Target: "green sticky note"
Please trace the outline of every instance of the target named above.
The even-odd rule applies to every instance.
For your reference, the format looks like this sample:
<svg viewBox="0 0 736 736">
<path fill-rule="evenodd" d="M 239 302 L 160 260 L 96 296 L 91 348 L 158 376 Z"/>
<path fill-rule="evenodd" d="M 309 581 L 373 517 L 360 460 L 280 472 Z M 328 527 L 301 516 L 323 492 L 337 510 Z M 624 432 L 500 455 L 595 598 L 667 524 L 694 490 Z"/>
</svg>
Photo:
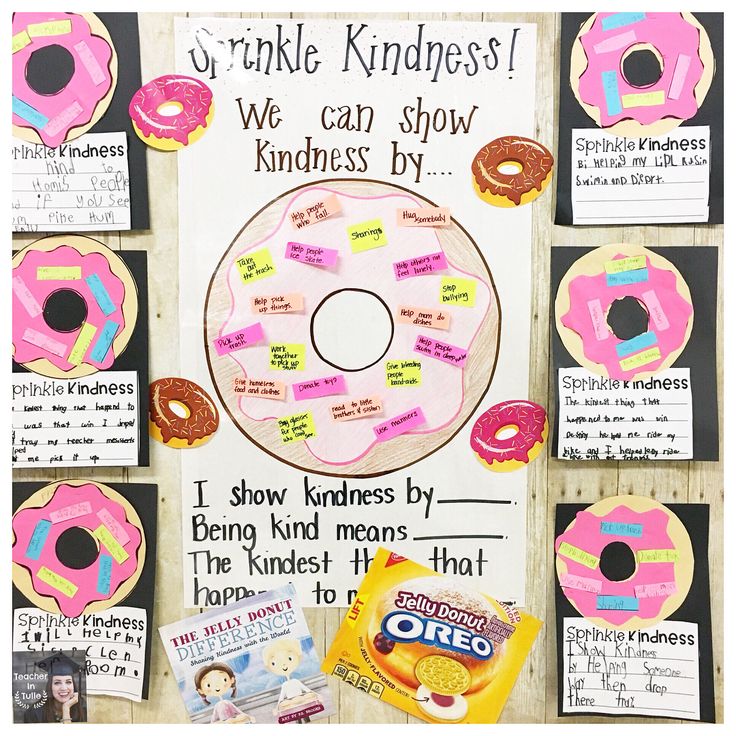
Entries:
<svg viewBox="0 0 736 736">
<path fill-rule="evenodd" d="M 353 253 L 357 253 L 363 251 L 387 245 L 388 241 L 380 218 L 347 227 L 347 231 L 351 247 Z"/>
<path fill-rule="evenodd" d="M 421 385 L 421 365 L 420 361 L 414 360 L 393 360 L 386 362 L 385 366 L 386 372 L 386 386 L 391 388 L 409 386 L 417 386 Z"/>
<path fill-rule="evenodd" d="M 636 558 L 637 562 L 644 563 L 675 562 L 679 559 L 678 551 L 674 549 L 653 549 L 649 550 L 638 550 L 636 553 Z"/>
<path fill-rule="evenodd" d="M 242 279 L 244 283 L 250 283 L 275 274 L 276 270 L 269 250 L 264 248 L 255 252 L 243 256 L 237 259 L 236 263 Z"/>
<path fill-rule="evenodd" d="M 619 361 L 622 370 L 628 370 L 654 362 L 662 358 L 658 347 L 653 347 Z"/>
<path fill-rule="evenodd" d="M 37 280 L 81 280 L 81 267 L 77 266 L 71 266 L 67 267 L 61 266 L 39 266 L 36 270 L 36 276 Z"/>
<path fill-rule="evenodd" d="M 477 282 L 475 280 L 458 277 L 450 277 L 444 276 L 441 281 L 440 296 L 440 303 L 468 307 L 473 307 L 475 303 Z"/>
<path fill-rule="evenodd" d="M 559 554 L 574 560 L 587 567 L 594 569 L 598 567 L 599 562 L 599 558 L 566 542 L 562 542 L 558 549 L 558 554 Z"/>
<path fill-rule="evenodd" d="M 605 261 L 604 267 L 607 274 L 621 273 L 626 271 L 635 270 L 646 268 L 646 256 L 643 255 Z"/>
<path fill-rule="evenodd" d="M 36 573 L 37 577 L 48 585 L 70 598 L 74 597 L 78 589 L 76 585 L 57 573 L 42 565 Z"/>
<path fill-rule="evenodd" d="M 269 347 L 270 357 L 270 368 L 274 370 L 305 370 L 306 350 L 304 344 L 295 344 L 271 343 Z"/>
<path fill-rule="evenodd" d="M 278 418 L 277 423 L 281 437 L 282 443 L 286 444 L 298 441 L 302 441 L 316 436 L 316 431 L 311 411 Z"/>
<path fill-rule="evenodd" d="M 73 365 L 80 365 L 95 335 L 97 328 L 89 323 L 84 323 L 67 359 L 68 362 Z"/>
</svg>

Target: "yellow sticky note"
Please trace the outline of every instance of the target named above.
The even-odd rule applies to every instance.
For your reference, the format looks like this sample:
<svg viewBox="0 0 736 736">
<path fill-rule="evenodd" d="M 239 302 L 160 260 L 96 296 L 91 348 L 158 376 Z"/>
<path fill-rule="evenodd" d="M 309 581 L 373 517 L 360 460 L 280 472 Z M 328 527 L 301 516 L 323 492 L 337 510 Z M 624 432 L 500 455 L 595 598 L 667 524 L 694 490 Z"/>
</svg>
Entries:
<svg viewBox="0 0 736 736">
<path fill-rule="evenodd" d="M 351 247 L 353 253 L 357 253 L 363 251 L 387 245 L 387 240 L 384 228 L 380 219 L 375 219 L 348 227 L 347 231 Z"/>
<path fill-rule="evenodd" d="M 97 330 L 96 327 L 88 323 L 84 323 L 67 359 L 68 362 L 73 365 L 79 365 L 81 364 Z"/>
<path fill-rule="evenodd" d="M 679 557 L 677 550 L 673 549 L 654 549 L 650 550 L 638 550 L 636 553 L 636 560 L 643 563 L 652 562 L 656 563 L 661 562 L 676 562 Z"/>
<path fill-rule="evenodd" d="M 640 256 L 629 257 L 607 261 L 605 262 L 604 266 L 606 273 L 611 274 L 619 273 L 631 270 L 636 270 L 646 268 L 646 258 L 645 254 Z"/>
<path fill-rule="evenodd" d="M 16 34 L 12 38 L 12 52 L 13 54 L 19 51 L 32 42 L 32 41 L 26 30 L 23 30 Z"/>
<path fill-rule="evenodd" d="M 31 38 L 37 37 L 46 36 L 64 35 L 71 33 L 72 29 L 71 20 L 65 19 L 61 20 L 51 21 L 29 24 L 27 27 L 27 31 Z"/>
<path fill-rule="evenodd" d="M 81 280 L 81 266 L 39 266 L 36 270 L 36 276 L 37 280 Z"/>
<path fill-rule="evenodd" d="M 250 283 L 275 274 L 276 270 L 269 250 L 265 248 L 252 253 L 238 258 L 236 262 L 238 268 L 242 279 L 244 283 Z"/>
<path fill-rule="evenodd" d="M 93 531 L 93 535 L 107 548 L 113 558 L 117 563 L 121 564 L 127 560 L 129 555 L 105 525 L 102 524 Z"/>
<path fill-rule="evenodd" d="M 562 542 L 557 553 L 574 560 L 587 567 L 594 569 L 598 567 L 599 562 L 599 558 L 566 542 Z"/>
<path fill-rule="evenodd" d="M 71 598 L 77 593 L 78 588 L 75 584 L 44 566 L 41 566 L 36 574 L 39 579 L 68 597 Z"/>
<path fill-rule="evenodd" d="M 628 94 L 622 95 L 621 99 L 623 108 L 664 105 L 665 101 L 665 94 L 664 90 L 654 91 L 655 92 Z"/>
<path fill-rule="evenodd" d="M 386 362 L 385 366 L 386 370 L 386 386 L 390 387 L 417 386 L 421 385 L 421 363 L 417 360 L 393 360 Z"/>
<path fill-rule="evenodd" d="M 653 347 L 619 361 L 622 370 L 628 370 L 651 363 L 662 358 L 658 347 Z"/>
<path fill-rule="evenodd" d="M 442 277 L 440 293 L 440 302 L 444 304 L 453 304 L 458 306 L 471 307 L 475 306 L 476 290 L 477 283 L 475 280 L 457 277 L 447 277 Z"/>
<path fill-rule="evenodd" d="M 304 370 L 306 358 L 306 350 L 304 344 L 292 344 L 272 343 L 269 345 L 270 359 L 270 368 L 274 370 Z"/>
<path fill-rule="evenodd" d="M 281 437 L 282 443 L 286 444 L 297 441 L 302 441 L 316 436 L 316 431 L 312 414 L 310 411 L 279 418 L 277 420 L 278 427 Z"/>
</svg>

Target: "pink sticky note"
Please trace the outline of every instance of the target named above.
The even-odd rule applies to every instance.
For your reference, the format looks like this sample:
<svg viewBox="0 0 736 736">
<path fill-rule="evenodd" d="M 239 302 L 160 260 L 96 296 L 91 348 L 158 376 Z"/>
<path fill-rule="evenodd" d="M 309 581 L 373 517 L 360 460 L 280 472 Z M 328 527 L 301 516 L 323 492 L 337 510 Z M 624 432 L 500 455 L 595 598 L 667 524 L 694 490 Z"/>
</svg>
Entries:
<svg viewBox="0 0 736 736">
<path fill-rule="evenodd" d="M 429 274 L 439 271 L 447 269 L 448 266 L 446 258 L 443 252 L 438 252 L 399 262 L 393 264 L 396 280 L 401 280 L 412 277 Z"/>
<path fill-rule="evenodd" d="M 341 208 L 337 197 L 334 193 L 326 197 L 298 210 L 289 213 L 289 219 L 294 229 L 298 230 L 313 224 L 340 212 Z"/>
<path fill-rule="evenodd" d="M 296 293 L 257 296 L 250 298 L 251 308 L 251 312 L 258 314 L 273 314 L 280 313 L 299 312 L 303 310 L 304 302 L 303 295 Z"/>
<path fill-rule="evenodd" d="M 296 260 L 300 262 L 318 266 L 330 267 L 334 266 L 337 262 L 339 250 L 294 242 L 288 242 L 286 247 L 285 258 L 292 260 Z"/>
<path fill-rule="evenodd" d="M 330 395 L 343 394 L 347 392 L 345 379 L 343 375 L 339 374 L 337 375 L 314 379 L 307 381 L 293 384 L 292 388 L 294 396 L 297 401 L 301 400 L 312 399 Z"/>
<path fill-rule="evenodd" d="M 400 415 L 394 417 L 381 424 L 374 426 L 373 429 L 376 439 L 380 442 L 384 442 L 409 431 L 425 423 L 426 420 L 420 407 L 416 407 Z"/>
<path fill-rule="evenodd" d="M 53 524 L 79 517 L 92 513 L 92 507 L 90 503 L 86 501 L 76 503 L 56 510 L 49 513 L 49 518 L 52 523 Z"/>
<path fill-rule="evenodd" d="M 28 313 L 33 319 L 42 313 L 42 308 L 34 296 L 28 288 L 24 280 L 19 276 L 14 276 L 12 280 L 12 287 L 14 293 Z"/>
<path fill-rule="evenodd" d="M 571 588 L 596 593 L 600 593 L 602 589 L 602 581 L 594 579 L 566 573 L 561 576 L 560 581 L 561 588 Z"/>
<path fill-rule="evenodd" d="M 397 225 L 401 226 L 420 227 L 439 227 L 451 224 L 450 208 L 438 207 L 426 207 L 424 208 L 403 208 L 397 209 Z"/>
<path fill-rule="evenodd" d="M 87 44 L 84 40 L 80 40 L 78 43 L 74 44 L 74 48 L 77 52 L 78 56 L 89 75 L 94 85 L 98 86 L 103 83 L 106 79 L 105 73 Z"/>
<path fill-rule="evenodd" d="M 130 537 L 120 522 L 112 515 L 108 509 L 102 507 L 97 512 L 98 517 L 111 534 L 118 542 L 122 546 L 126 545 L 130 540 Z"/>
<path fill-rule="evenodd" d="M 681 53 L 678 56 L 667 96 L 670 99 L 679 100 L 690 65 L 691 61 L 691 57 Z"/>
<path fill-rule="evenodd" d="M 661 331 L 669 329 L 670 325 L 659 300 L 654 290 L 649 290 L 642 293 L 642 298 L 657 329 Z"/>
<path fill-rule="evenodd" d="M 47 123 L 43 130 L 48 136 L 52 137 L 56 135 L 71 122 L 80 116 L 84 109 L 76 99 L 70 105 L 59 113 Z"/>
<path fill-rule="evenodd" d="M 444 330 L 448 330 L 450 326 L 450 314 L 443 310 L 430 309 L 421 307 L 399 305 L 397 313 L 397 322 L 412 325 Z"/>
<path fill-rule="evenodd" d="M 39 332 L 33 328 L 27 327 L 22 336 L 23 341 L 41 348 L 53 354 L 63 358 L 68 354 L 69 347 L 49 336 Z"/>
<path fill-rule="evenodd" d="M 605 54 L 619 49 L 626 48 L 636 42 L 636 34 L 634 30 L 630 30 L 630 31 L 608 38 L 594 45 L 593 48 L 596 54 Z"/>
<path fill-rule="evenodd" d="M 676 593 L 676 583 L 672 581 L 657 583 L 633 586 L 637 598 L 647 598 L 666 597 Z"/>
<path fill-rule="evenodd" d="M 383 412 L 383 402 L 379 395 L 374 395 L 362 398 L 348 399 L 339 403 L 330 406 L 329 409 L 333 420 L 338 422 L 364 418 L 373 415 L 381 415 Z"/>
<path fill-rule="evenodd" d="M 602 341 L 608 339 L 611 334 L 607 328 L 605 316 L 602 309 L 601 303 L 599 299 L 594 299 L 587 302 L 588 309 L 591 319 L 596 337 L 597 341 Z"/>
<path fill-rule="evenodd" d="M 213 342 L 215 349 L 218 355 L 222 356 L 230 353 L 261 342 L 265 337 L 262 327 L 260 323 L 254 323 L 254 324 L 244 328 L 215 339 Z"/>
<path fill-rule="evenodd" d="M 465 365 L 467 358 L 467 350 L 447 343 L 444 343 L 429 337 L 419 335 L 416 340 L 414 347 L 414 351 L 452 365 L 462 367 Z"/>
</svg>

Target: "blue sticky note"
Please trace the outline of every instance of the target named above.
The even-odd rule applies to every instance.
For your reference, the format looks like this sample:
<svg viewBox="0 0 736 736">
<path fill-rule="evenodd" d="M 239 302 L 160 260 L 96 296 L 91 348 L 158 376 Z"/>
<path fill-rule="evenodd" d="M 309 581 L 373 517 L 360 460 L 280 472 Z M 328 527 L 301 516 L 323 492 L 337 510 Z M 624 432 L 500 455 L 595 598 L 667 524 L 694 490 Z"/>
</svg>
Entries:
<svg viewBox="0 0 736 736">
<path fill-rule="evenodd" d="M 110 590 L 112 567 L 112 557 L 105 554 L 100 554 L 98 559 L 99 563 L 97 586 L 97 592 L 103 595 L 109 595 Z"/>
<path fill-rule="evenodd" d="M 600 525 L 600 534 L 635 537 L 641 537 L 643 532 L 643 527 L 641 524 L 618 522 L 602 521 Z"/>
<path fill-rule="evenodd" d="M 639 611 L 639 600 L 635 597 L 625 596 L 597 595 L 597 610 L 604 610 Z"/>
<path fill-rule="evenodd" d="M 34 560 L 38 560 L 45 544 L 49 531 L 52 525 L 51 521 L 42 519 L 38 521 L 36 525 L 26 550 L 25 555 L 28 559 Z"/>
<path fill-rule="evenodd" d="M 629 340 L 620 343 L 616 345 L 616 349 L 619 359 L 657 344 L 657 337 L 654 332 L 651 331 L 641 334 Z"/>
<path fill-rule="evenodd" d="M 116 333 L 119 327 L 118 323 L 111 320 L 107 320 L 90 354 L 90 358 L 96 362 L 102 362 L 107 354 L 111 346 Z"/>
<path fill-rule="evenodd" d="M 601 26 L 603 31 L 613 30 L 646 20 L 646 13 L 642 12 L 622 12 L 613 14 L 602 19 Z"/>
<path fill-rule="evenodd" d="M 619 92 L 618 81 L 618 75 L 616 71 L 603 71 L 601 75 L 603 89 L 606 101 L 608 116 L 614 116 L 620 114 L 622 110 L 621 100 Z"/>
<path fill-rule="evenodd" d="M 616 286 L 630 285 L 631 284 L 648 281 L 648 268 L 643 268 L 618 273 L 606 274 L 607 286 L 611 287 Z"/>
<path fill-rule="evenodd" d="M 12 95 L 12 112 L 33 126 L 38 129 L 43 129 L 49 122 L 48 118 L 26 103 Z"/>
<path fill-rule="evenodd" d="M 94 273 L 84 278 L 86 282 L 93 294 L 97 303 L 105 316 L 112 314 L 116 309 L 115 305 L 110 297 L 101 280 L 97 274 Z"/>
</svg>

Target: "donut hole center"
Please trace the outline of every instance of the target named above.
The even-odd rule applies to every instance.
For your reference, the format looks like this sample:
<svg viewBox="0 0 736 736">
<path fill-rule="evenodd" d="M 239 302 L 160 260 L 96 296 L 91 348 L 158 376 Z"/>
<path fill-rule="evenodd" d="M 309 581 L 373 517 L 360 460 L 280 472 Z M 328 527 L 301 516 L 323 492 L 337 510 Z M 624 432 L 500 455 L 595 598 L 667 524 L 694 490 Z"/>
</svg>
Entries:
<svg viewBox="0 0 736 736">
<path fill-rule="evenodd" d="M 44 302 L 43 311 L 43 319 L 47 326 L 56 332 L 67 333 L 74 332 L 84 324 L 88 313 L 87 304 L 83 296 L 73 289 L 65 288 L 60 288 L 49 294 Z"/>
<path fill-rule="evenodd" d="M 618 541 L 614 541 L 605 546 L 601 552 L 599 565 L 601 573 L 606 579 L 612 582 L 619 582 L 630 579 L 634 574 L 636 570 L 636 558 L 634 552 L 626 543 Z"/>
<path fill-rule="evenodd" d="M 649 313 L 645 305 L 638 298 L 631 296 L 626 296 L 612 302 L 606 316 L 607 325 L 612 334 L 621 340 L 630 340 L 648 331 L 649 325 Z"/>
<path fill-rule="evenodd" d="M 437 705 L 441 707 L 449 707 L 454 704 L 455 700 L 455 696 L 449 695 L 444 695 L 432 692 L 429 698 Z"/>
<path fill-rule="evenodd" d="M 507 159 L 498 164 L 497 168 L 500 173 L 509 176 L 519 175 L 523 170 L 523 165 L 520 161 L 513 159 Z"/>
<path fill-rule="evenodd" d="M 346 371 L 359 371 L 376 364 L 387 352 L 393 339 L 394 325 L 389 307 L 378 295 L 368 290 L 347 288 L 333 292 L 324 298 L 313 314 L 310 328 L 313 347 L 320 358 L 333 367 Z"/>
<path fill-rule="evenodd" d="M 628 48 L 621 60 L 621 74 L 629 85 L 636 88 L 647 88 L 653 86 L 661 79 L 664 69 L 663 59 L 659 51 L 649 43 L 637 43 Z"/>
<path fill-rule="evenodd" d="M 180 401 L 176 400 L 169 400 L 168 404 L 168 408 L 178 417 L 183 419 L 187 419 L 191 414 L 191 410 L 185 404 Z"/>
<path fill-rule="evenodd" d="M 510 439 L 516 435 L 519 431 L 519 426 L 512 424 L 506 424 L 498 429 L 495 433 L 495 439 L 502 440 L 506 440 Z"/>
<path fill-rule="evenodd" d="M 52 96 L 57 94 L 67 87 L 75 72 L 75 63 L 73 55 L 65 48 L 57 44 L 51 44 L 33 51 L 30 55 L 26 64 L 25 71 L 26 82 L 31 89 L 39 95 Z"/>
<path fill-rule="evenodd" d="M 97 559 L 99 554 L 99 547 L 97 541 L 90 530 L 84 527 L 70 527 L 62 532 L 57 539 L 55 547 L 56 556 L 61 563 L 68 568 L 77 570 L 89 568 Z"/>
<path fill-rule="evenodd" d="M 157 113 L 165 117 L 173 117 L 179 115 L 183 110 L 183 105 L 179 102 L 175 100 L 165 100 L 156 109 Z"/>
</svg>

